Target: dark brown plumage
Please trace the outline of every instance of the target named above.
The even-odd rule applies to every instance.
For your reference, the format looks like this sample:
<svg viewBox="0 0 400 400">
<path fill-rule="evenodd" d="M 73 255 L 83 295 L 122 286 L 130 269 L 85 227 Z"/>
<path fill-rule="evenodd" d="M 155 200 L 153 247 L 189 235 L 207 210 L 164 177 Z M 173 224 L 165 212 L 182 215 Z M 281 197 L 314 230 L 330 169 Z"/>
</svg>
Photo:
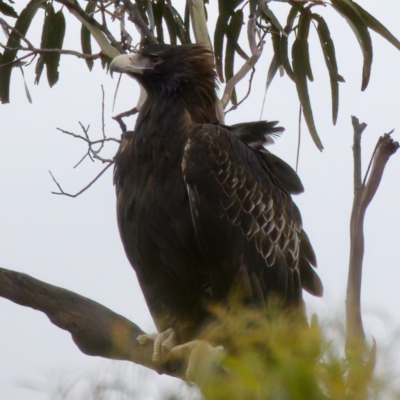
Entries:
<svg viewBox="0 0 400 400">
<path fill-rule="evenodd" d="M 300 213 L 291 198 L 291 194 L 302 192 L 303 188 L 297 174 L 285 163 L 261 146 L 269 137 L 282 131 L 275 123 L 259 122 L 228 127 L 218 125 L 216 113 L 216 78 L 211 54 L 204 47 L 197 45 L 175 46 L 158 45 L 146 47 L 133 55 L 116 57 L 110 69 L 131 75 L 146 89 L 147 99 L 139 113 L 134 132 L 123 140 L 116 158 L 115 180 L 117 195 L 117 210 L 120 233 L 128 257 L 135 270 L 148 305 L 159 331 L 174 327 L 179 343 L 193 339 L 208 317 L 208 307 L 212 302 L 225 303 L 233 286 L 240 287 L 245 304 L 264 304 L 273 296 L 278 297 L 284 307 L 302 307 L 302 288 L 317 296 L 322 295 L 322 284 L 311 266 L 316 266 L 315 256 L 307 236 L 303 230 Z"/>
</svg>

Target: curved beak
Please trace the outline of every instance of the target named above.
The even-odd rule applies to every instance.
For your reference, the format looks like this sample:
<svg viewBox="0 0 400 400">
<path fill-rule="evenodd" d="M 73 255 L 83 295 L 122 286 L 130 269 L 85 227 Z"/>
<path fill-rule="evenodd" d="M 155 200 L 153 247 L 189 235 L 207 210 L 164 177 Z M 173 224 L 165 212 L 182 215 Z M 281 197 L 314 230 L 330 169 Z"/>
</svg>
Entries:
<svg viewBox="0 0 400 400">
<path fill-rule="evenodd" d="M 148 69 L 148 63 L 145 57 L 141 56 L 140 54 L 134 53 L 129 54 L 125 54 L 117 56 L 112 61 L 110 65 L 110 73 L 112 77 L 113 72 L 126 73 L 131 73 L 142 74 L 144 69 Z"/>
</svg>

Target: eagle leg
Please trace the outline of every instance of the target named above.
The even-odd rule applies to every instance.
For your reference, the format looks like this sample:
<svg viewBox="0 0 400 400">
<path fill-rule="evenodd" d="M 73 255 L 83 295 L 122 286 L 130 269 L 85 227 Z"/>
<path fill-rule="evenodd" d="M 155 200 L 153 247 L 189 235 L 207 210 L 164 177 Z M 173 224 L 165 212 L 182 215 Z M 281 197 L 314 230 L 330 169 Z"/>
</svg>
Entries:
<svg viewBox="0 0 400 400">
<path fill-rule="evenodd" d="M 170 352 L 172 348 L 176 346 L 176 336 L 174 331 L 171 327 L 163 332 L 153 334 L 149 334 L 139 335 L 137 339 L 141 345 L 143 345 L 149 342 L 153 342 L 153 356 L 152 358 L 153 362 L 160 362 L 162 354 Z"/>
<path fill-rule="evenodd" d="M 195 340 L 173 347 L 168 355 L 168 359 L 187 359 L 186 378 L 189 381 L 199 382 L 206 374 L 210 372 L 212 367 L 220 362 L 224 355 L 224 350 L 223 346 L 217 346 L 215 347 L 206 341 L 202 340 Z"/>
</svg>

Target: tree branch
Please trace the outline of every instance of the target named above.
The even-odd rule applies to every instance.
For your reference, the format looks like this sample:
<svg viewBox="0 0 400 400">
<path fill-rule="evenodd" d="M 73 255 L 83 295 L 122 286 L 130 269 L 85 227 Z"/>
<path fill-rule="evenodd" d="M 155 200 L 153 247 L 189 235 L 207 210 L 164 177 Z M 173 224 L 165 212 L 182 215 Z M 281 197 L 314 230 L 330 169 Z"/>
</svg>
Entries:
<svg viewBox="0 0 400 400">
<path fill-rule="evenodd" d="M 62 288 L 45 283 L 22 273 L 0 268 L 0 296 L 20 305 L 33 308 L 46 314 L 52 323 L 58 327 L 71 333 L 73 340 L 80 350 L 86 355 L 103 357 L 111 359 L 130 361 L 152 369 L 160 373 L 164 373 L 178 378 L 185 379 L 185 372 L 182 367 L 184 362 L 171 365 L 163 364 L 163 368 L 152 361 L 153 347 L 151 342 L 143 345 L 139 344 L 137 337 L 145 333 L 137 325 L 100 304 L 94 301 Z"/>
<path fill-rule="evenodd" d="M 257 29 L 255 23 L 257 18 L 253 15 L 250 15 L 248 23 L 248 30 L 247 28 L 249 46 L 251 50 L 252 55 L 243 65 L 240 69 L 226 84 L 225 89 L 223 95 L 221 99 L 222 106 L 225 110 L 225 108 L 229 102 L 233 90 L 238 83 L 252 70 L 253 70 L 255 65 L 258 61 L 262 53 L 263 49 L 263 45 L 262 41 L 258 46 L 256 43 L 255 34 Z"/>
<path fill-rule="evenodd" d="M 123 3 L 129 16 L 128 19 L 133 23 L 134 23 L 137 28 L 141 34 L 142 38 L 141 41 L 143 42 L 146 38 L 149 42 L 149 44 L 159 44 L 153 33 L 150 29 L 146 24 L 141 16 L 136 3 L 135 5 L 129 0 L 123 0 Z"/>
<path fill-rule="evenodd" d="M 353 146 L 354 160 L 354 195 L 353 206 L 350 225 L 350 236 L 351 242 L 346 301 L 346 352 L 353 355 L 356 358 L 362 358 L 366 348 L 364 331 L 361 314 L 361 292 L 362 270 L 364 251 L 364 235 L 363 228 L 366 209 L 373 198 L 379 186 L 386 164 L 391 156 L 396 152 L 399 147 L 398 143 L 393 141 L 389 134 L 380 137 L 372 157 L 373 163 L 369 177 L 362 184 L 361 177 L 361 135 L 367 124 L 360 124 L 357 118 L 352 117 L 354 132 L 354 142 Z"/>
</svg>

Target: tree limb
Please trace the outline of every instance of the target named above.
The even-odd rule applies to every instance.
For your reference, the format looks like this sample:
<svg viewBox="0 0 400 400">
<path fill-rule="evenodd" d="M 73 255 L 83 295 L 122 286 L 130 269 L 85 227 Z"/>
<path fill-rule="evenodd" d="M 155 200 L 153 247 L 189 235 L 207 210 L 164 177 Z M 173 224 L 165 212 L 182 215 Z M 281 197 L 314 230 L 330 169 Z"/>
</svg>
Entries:
<svg viewBox="0 0 400 400">
<path fill-rule="evenodd" d="M 353 206 L 350 225 L 350 234 L 351 242 L 346 301 L 346 352 L 356 357 L 362 357 L 366 348 L 365 337 L 361 315 L 361 294 L 362 268 L 364 252 L 364 234 L 363 229 L 365 214 L 368 206 L 375 194 L 379 186 L 386 164 L 391 156 L 396 152 L 399 147 L 398 142 L 394 142 L 389 133 L 379 138 L 377 145 L 372 157 L 372 167 L 369 176 L 365 178 L 363 184 L 361 180 L 361 135 L 367 124 L 360 124 L 357 118 L 352 117 L 354 132 L 354 142 L 353 146 L 354 160 L 354 195 Z"/>
<path fill-rule="evenodd" d="M 83 353 L 87 355 L 104 357 L 109 359 L 130 361 L 152 369 L 158 372 L 185 379 L 185 372 L 182 368 L 184 362 L 161 366 L 156 364 L 152 361 L 153 349 L 152 343 L 141 345 L 136 338 L 144 333 L 137 325 L 100 304 L 94 301 L 62 288 L 45 283 L 22 273 L 0 268 L 0 296 L 20 305 L 33 308 L 46 314 L 52 323 L 58 327 L 71 333 L 74 342 Z"/>
</svg>

